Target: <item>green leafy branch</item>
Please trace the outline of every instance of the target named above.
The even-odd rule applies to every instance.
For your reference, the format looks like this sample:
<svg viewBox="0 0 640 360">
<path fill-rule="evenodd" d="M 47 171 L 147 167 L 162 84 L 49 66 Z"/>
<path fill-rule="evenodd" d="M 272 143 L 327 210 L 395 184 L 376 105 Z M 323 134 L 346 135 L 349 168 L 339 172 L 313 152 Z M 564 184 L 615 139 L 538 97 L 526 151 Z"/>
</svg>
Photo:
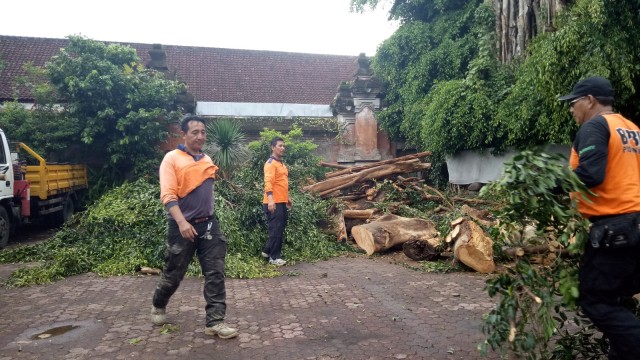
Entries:
<svg viewBox="0 0 640 360">
<path fill-rule="evenodd" d="M 528 150 L 520 153 L 505 165 L 505 173 L 501 179 L 483 188 L 481 195 L 502 202 L 503 206 L 495 214 L 498 221 L 495 240 L 499 252 L 505 247 L 525 247 L 529 245 L 550 245 L 569 250 L 570 256 L 554 251 L 544 255 L 530 255 L 516 256 L 513 265 L 508 265 L 506 271 L 487 281 L 487 291 L 490 297 L 499 297 L 496 308 L 485 316 L 483 331 L 489 336 L 479 347 L 484 353 L 489 349 L 512 352 L 528 359 L 547 359 L 554 358 L 569 359 L 598 347 L 594 329 L 584 328 L 585 320 L 575 306 L 578 295 L 577 256 L 581 254 L 587 237 L 588 222 L 577 212 L 574 202 L 565 193 L 572 192 L 578 196 L 590 192 L 569 168 L 565 159 L 558 155 L 550 155 L 538 150 Z M 533 233 L 526 234 L 525 228 L 533 229 Z M 580 341 L 569 339 L 579 335 Z"/>
</svg>

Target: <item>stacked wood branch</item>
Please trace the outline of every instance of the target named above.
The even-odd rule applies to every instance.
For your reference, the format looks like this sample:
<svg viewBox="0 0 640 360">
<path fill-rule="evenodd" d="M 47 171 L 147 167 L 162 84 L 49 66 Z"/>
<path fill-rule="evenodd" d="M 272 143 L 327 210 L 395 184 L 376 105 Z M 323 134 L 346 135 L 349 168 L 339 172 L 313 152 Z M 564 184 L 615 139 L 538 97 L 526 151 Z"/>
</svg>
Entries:
<svg viewBox="0 0 640 360">
<path fill-rule="evenodd" d="M 316 193 L 323 197 L 334 197 L 339 195 L 338 191 L 347 188 L 357 185 L 369 180 L 381 180 L 395 175 L 422 171 L 431 168 L 431 163 L 423 163 L 418 159 L 412 159 L 410 160 L 393 162 L 364 169 L 358 172 L 332 177 L 326 180 L 307 186 L 303 187 L 303 191 L 307 191 Z"/>
<path fill-rule="evenodd" d="M 423 158 L 431 155 L 431 152 L 427 151 L 428 152 L 424 152 L 403 156 L 392 159 L 384 160 L 364 165 L 351 167 L 343 167 L 337 164 L 330 166 L 337 168 L 342 168 L 343 170 L 336 171 L 325 174 L 325 178 L 330 178 L 343 175 L 359 172 L 363 170 L 382 165 L 405 161 L 410 160 Z M 325 163 L 321 163 L 325 166 L 329 166 L 329 164 Z"/>
<path fill-rule="evenodd" d="M 490 272 L 494 270 L 492 242 L 479 224 L 489 228 L 494 222 L 490 214 L 485 210 L 476 209 L 468 205 L 494 203 L 484 200 L 451 196 L 425 184 L 423 179 L 406 175 L 429 169 L 431 164 L 422 162 L 421 158 L 429 156 L 431 152 L 424 152 L 394 159 L 343 169 L 337 164 L 322 163 L 321 165 L 339 169 L 327 174 L 325 180 L 303 187 L 304 191 L 313 192 L 324 198 L 335 198 L 341 200 L 341 210 L 331 213 L 336 225 L 335 232 L 337 241 L 344 241 L 350 235 L 358 246 L 369 255 L 384 252 L 392 248 L 401 247 L 406 256 L 416 261 L 431 260 L 442 257 L 445 250 L 456 259 L 479 272 Z M 394 189 L 401 194 L 407 192 L 417 193 L 422 200 L 440 202 L 440 211 L 451 211 L 459 207 L 466 216 L 451 224 L 453 229 L 445 241 L 439 235 L 433 222 L 417 218 L 406 218 L 391 214 L 381 216 L 380 211 L 376 210 L 376 202 L 384 200 L 389 187 L 381 187 L 376 184 L 383 179 Z M 393 203 L 384 203 L 384 211 L 394 213 L 410 202 L 409 197 Z M 465 205 L 460 208 L 456 203 Z"/>
<path fill-rule="evenodd" d="M 521 257 L 527 255 L 536 255 L 553 253 L 557 256 L 566 256 L 570 255 L 569 250 L 563 247 L 556 241 L 552 241 L 545 245 L 531 245 L 518 247 L 508 248 L 503 249 L 505 254 L 511 257 Z"/>
<path fill-rule="evenodd" d="M 384 194 L 376 185 L 376 181 L 387 180 L 398 182 L 397 178 L 401 175 L 424 171 L 432 166 L 428 163 L 424 163 L 419 159 L 429 156 L 432 152 L 423 152 L 409 155 L 359 166 L 349 167 L 342 165 L 323 162 L 319 163 L 320 166 L 336 168 L 340 170 L 331 172 L 326 175 L 326 180 L 302 187 L 304 191 L 314 192 L 324 198 L 338 198 L 344 206 L 344 210 L 339 211 L 332 209 L 329 214 L 334 223 L 334 232 L 338 241 L 344 241 L 349 234 L 352 227 L 375 220 L 380 214 L 374 209 L 375 203 L 384 198 Z M 408 186 L 415 185 L 421 182 L 419 178 L 403 178 L 404 185 L 396 187 L 399 191 Z M 404 203 L 399 202 L 386 205 L 386 211 L 393 212 L 397 211 Z"/>
<path fill-rule="evenodd" d="M 329 163 L 322 161 L 320 161 L 318 165 L 324 167 L 329 167 L 339 169 L 345 169 L 350 168 L 350 166 L 333 163 Z"/>
</svg>

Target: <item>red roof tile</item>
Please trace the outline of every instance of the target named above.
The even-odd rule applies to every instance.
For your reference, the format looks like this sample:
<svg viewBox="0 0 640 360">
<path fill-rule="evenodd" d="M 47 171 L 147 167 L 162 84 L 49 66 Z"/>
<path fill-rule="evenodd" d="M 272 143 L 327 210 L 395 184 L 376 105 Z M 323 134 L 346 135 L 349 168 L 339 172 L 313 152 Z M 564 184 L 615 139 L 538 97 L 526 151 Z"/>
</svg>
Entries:
<svg viewBox="0 0 640 360">
<path fill-rule="evenodd" d="M 325 55 L 283 52 L 163 45 L 167 55 L 167 65 L 171 71 L 175 70 L 179 79 L 187 83 L 190 91 L 198 101 L 225 102 L 293 103 L 302 104 L 330 104 L 337 92 L 338 85 L 343 81 L 352 80 L 356 71 L 356 56 Z M 22 64 L 31 61 L 35 65 L 41 66 L 69 42 L 65 39 L 59 39 L 5 36 L 0 35 L 0 60 L 5 62 L 6 68 L 0 72 L 0 100 L 12 99 L 16 77 L 23 75 Z M 153 44 L 126 43 L 135 49 L 145 65 L 150 59 L 148 52 Z M 23 100 L 30 101 L 31 95 L 22 88 L 19 97 Z"/>
</svg>

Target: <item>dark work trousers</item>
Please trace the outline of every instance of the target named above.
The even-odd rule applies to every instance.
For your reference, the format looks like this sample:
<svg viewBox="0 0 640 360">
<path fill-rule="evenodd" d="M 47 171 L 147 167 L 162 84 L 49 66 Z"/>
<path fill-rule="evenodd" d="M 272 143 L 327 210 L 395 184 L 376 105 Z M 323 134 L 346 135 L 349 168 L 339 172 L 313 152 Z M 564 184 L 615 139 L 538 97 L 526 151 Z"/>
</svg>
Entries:
<svg viewBox="0 0 640 360">
<path fill-rule="evenodd" d="M 282 257 L 281 249 L 282 249 L 284 234 L 288 219 L 288 210 L 285 203 L 276 203 L 276 210 L 272 213 L 268 210 L 268 206 L 264 203 L 263 208 L 268 224 L 268 231 L 269 237 L 268 241 L 263 249 L 263 252 L 267 253 L 271 259 L 278 259 Z"/>
<path fill-rule="evenodd" d="M 640 359 L 640 321 L 629 308 L 623 304 L 632 296 L 640 291 L 640 248 L 610 249 L 593 249 L 588 243 L 579 268 L 580 294 L 579 303 L 585 314 L 603 333 L 609 340 L 610 344 L 609 359 L 613 360 L 624 359 Z"/>
<path fill-rule="evenodd" d="M 206 326 L 210 327 L 220 323 L 224 320 L 226 311 L 225 268 L 225 258 L 227 247 L 227 240 L 220 229 L 216 218 L 212 220 L 193 225 L 199 235 L 192 242 L 183 238 L 175 221 L 169 219 L 167 252 L 164 269 L 158 282 L 153 298 L 153 305 L 157 308 L 166 308 L 170 298 L 175 292 L 179 286 L 195 253 L 198 257 L 204 278 L 204 292 L 206 319 Z M 213 236 L 210 240 L 203 237 L 207 231 L 208 224 L 212 224 L 209 233 Z"/>
</svg>

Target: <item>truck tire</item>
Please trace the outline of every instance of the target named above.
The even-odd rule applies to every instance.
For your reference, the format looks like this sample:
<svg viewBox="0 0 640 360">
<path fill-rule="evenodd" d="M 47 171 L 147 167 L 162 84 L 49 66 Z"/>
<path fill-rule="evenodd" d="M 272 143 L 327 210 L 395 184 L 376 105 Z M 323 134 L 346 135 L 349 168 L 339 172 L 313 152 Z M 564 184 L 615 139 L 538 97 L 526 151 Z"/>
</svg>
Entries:
<svg viewBox="0 0 640 360">
<path fill-rule="evenodd" d="M 62 215 L 62 223 L 65 223 L 71 219 L 75 210 L 74 200 L 70 197 L 68 197 L 63 206 Z"/>
<path fill-rule="evenodd" d="M 63 207 L 61 211 L 58 211 L 49 215 L 48 222 L 49 227 L 54 228 L 60 227 L 66 222 L 71 219 L 74 212 L 74 203 L 71 197 L 67 197 L 63 203 Z"/>
<path fill-rule="evenodd" d="M 0 206 L 0 249 L 4 248 L 7 245 L 11 231 L 11 223 L 7 212 L 4 207 Z"/>
</svg>

